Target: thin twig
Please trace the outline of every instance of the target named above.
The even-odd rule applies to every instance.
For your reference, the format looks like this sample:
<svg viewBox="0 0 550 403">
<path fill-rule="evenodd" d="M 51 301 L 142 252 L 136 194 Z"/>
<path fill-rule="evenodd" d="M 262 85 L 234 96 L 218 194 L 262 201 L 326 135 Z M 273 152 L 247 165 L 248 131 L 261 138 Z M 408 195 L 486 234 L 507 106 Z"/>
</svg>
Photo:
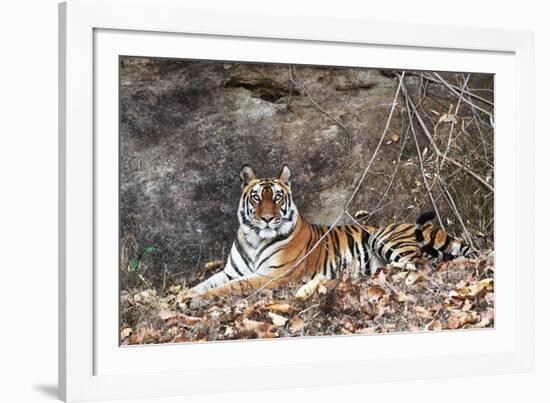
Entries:
<svg viewBox="0 0 550 403">
<path fill-rule="evenodd" d="M 411 122 L 411 129 L 416 148 L 417 150 L 420 167 L 421 172 L 423 180 L 425 186 L 431 201 L 433 207 L 438 219 L 441 228 L 446 229 L 441 218 L 430 187 L 427 180 L 424 168 L 422 155 L 416 134 L 415 128 L 412 122 L 411 107 L 410 102 L 408 96 L 406 100 L 407 113 Z"/>
<path fill-rule="evenodd" d="M 445 80 L 437 73 L 435 71 L 433 74 L 439 79 L 441 83 L 445 85 L 452 93 L 458 97 L 460 97 L 460 95 L 457 90 L 456 90 Z M 464 101 L 470 105 L 474 108 L 488 115 L 491 119 L 492 121 L 493 117 L 493 114 L 485 109 L 480 107 L 472 102 L 465 99 Z"/>
<path fill-rule="evenodd" d="M 452 173 L 448 175 L 447 179 L 450 179 L 447 185 L 447 187 L 449 187 L 460 177 L 455 174 L 463 170 L 460 168 L 456 168 Z M 419 205 L 423 205 L 428 198 L 426 194 L 420 202 Z M 435 199 L 436 203 L 438 201 L 444 196 L 441 192 Z M 479 149 L 480 145 L 477 146 L 477 147 L 472 150 L 472 154 L 473 154 Z M 399 219 L 403 219 L 404 215 L 405 214 L 401 214 Z M 465 163 L 466 163 L 470 162 L 467 159 Z M 442 174 L 440 178 L 443 178 Z"/>
<path fill-rule="evenodd" d="M 310 310 L 311 310 L 320 306 L 321 305 L 317 303 L 317 304 L 312 305 L 304 309 L 296 314 L 295 316 L 299 316 Z"/>
<path fill-rule="evenodd" d="M 348 157 L 352 158 L 351 157 L 352 149 L 352 141 L 353 137 L 352 134 L 342 122 L 333 116 L 319 105 L 313 98 L 303 83 L 303 81 L 298 74 L 295 68 L 291 68 L 291 81 L 296 85 L 301 85 L 302 91 L 306 94 L 310 101 L 317 109 L 343 129 L 346 134 L 348 138 Z M 300 80 L 300 84 L 295 81 L 293 76 L 295 76 Z"/>
<path fill-rule="evenodd" d="M 153 288 L 152 284 L 141 275 L 143 274 L 138 273 L 138 278 L 149 288 Z"/>
<path fill-rule="evenodd" d="M 472 98 L 474 98 L 485 103 L 489 105 L 494 106 L 493 102 L 476 94 L 471 92 L 471 91 L 476 90 L 480 91 L 483 90 L 487 90 L 485 89 L 469 89 L 465 91 L 465 95 L 466 94 Z M 421 78 L 423 78 L 432 82 L 439 83 L 441 83 L 441 81 L 433 78 L 426 74 L 421 74 Z M 456 86 L 452 84 L 448 83 L 449 86 L 456 90 L 460 90 L 460 87 Z M 488 90 L 491 91 L 493 90 Z"/>
<path fill-rule="evenodd" d="M 292 66 L 289 66 L 289 71 L 290 75 L 289 82 L 289 93 L 287 101 L 286 108 L 287 110 L 290 106 L 290 102 L 291 103 L 293 87 L 294 83 L 292 79 Z"/>
<path fill-rule="evenodd" d="M 433 148 L 437 155 L 443 158 L 443 153 L 439 149 L 418 111 L 407 93 L 405 86 L 402 86 L 401 90 L 406 100 L 408 100 L 408 105 L 410 105 L 411 109 L 423 131 L 423 132 L 428 139 Z M 467 167 L 462 163 L 453 159 L 453 158 L 447 156 L 445 159 L 452 164 L 462 169 L 474 178 L 488 189 L 494 192 L 494 187 L 486 181 L 480 176 Z"/>
<path fill-rule="evenodd" d="M 486 161 L 489 160 L 487 149 L 487 145 L 486 145 L 484 132 L 481 129 L 481 127 L 479 121 L 480 119 L 477 111 L 475 108 L 471 107 L 472 115 L 473 115 L 473 119 L 475 123 L 481 140 L 483 145 L 484 154 Z M 466 84 L 466 89 L 468 92 L 469 88 Z M 466 94 L 467 96 L 471 96 L 467 93 Z"/>
<path fill-rule="evenodd" d="M 389 182 L 382 196 L 379 200 L 377 204 L 369 215 L 364 221 L 366 224 L 374 214 L 379 208 L 387 196 L 392 186 L 400 165 L 401 158 L 409 135 L 410 125 L 408 126 L 405 136 L 403 140 L 398 158 L 396 162 L 396 166 L 391 177 Z"/>
<path fill-rule="evenodd" d="M 452 141 L 452 137 L 454 129 L 455 122 L 456 122 L 461 102 L 462 101 L 465 88 L 470 77 L 470 74 L 465 78 L 463 86 L 462 85 L 460 94 L 455 110 L 454 117 L 451 122 L 447 144 L 441 163 L 439 167 L 440 171 L 443 167 L 447 157 Z"/>
<path fill-rule="evenodd" d="M 469 231 L 466 227 L 462 218 L 459 212 L 455 202 L 450 193 L 446 187 L 444 181 L 440 178 L 439 184 L 446 199 L 449 205 L 455 216 L 458 220 L 464 232 L 465 237 L 467 242 L 469 246 L 474 247 L 474 243 Z"/>
</svg>

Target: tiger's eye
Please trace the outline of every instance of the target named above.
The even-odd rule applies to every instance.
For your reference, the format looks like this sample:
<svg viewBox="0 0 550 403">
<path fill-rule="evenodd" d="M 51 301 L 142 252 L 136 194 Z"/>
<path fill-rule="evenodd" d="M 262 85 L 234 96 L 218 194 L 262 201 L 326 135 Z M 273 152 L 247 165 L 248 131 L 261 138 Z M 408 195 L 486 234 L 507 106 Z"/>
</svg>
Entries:
<svg viewBox="0 0 550 403">
<path fill-rule="evenodd" d="M 254 194 L 251 196 L 254 201 L 259 202 L 260 200 L 259 196 L 256 194 Z"/>
<path fill-rule="evenodd" d="M 280 194 L 276 194 L 274 198 L 274 201 L 277 202 L 281 200 L 282 199 L 282 195 Z"/>
</svg>

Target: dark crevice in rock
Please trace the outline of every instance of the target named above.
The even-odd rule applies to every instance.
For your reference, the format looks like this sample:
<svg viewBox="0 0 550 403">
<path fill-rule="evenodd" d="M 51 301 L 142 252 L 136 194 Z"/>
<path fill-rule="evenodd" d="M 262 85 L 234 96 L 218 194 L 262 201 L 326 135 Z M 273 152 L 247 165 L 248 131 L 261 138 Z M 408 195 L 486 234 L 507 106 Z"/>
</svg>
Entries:
<svg viewBox="0 0 550 403">
<path fill-rule="evenodd" d="M 268 80 L 263 80 L 255 82 L 248 82 L 234 78 L 232 78 L 224 84 L 224 87 L 229 88 L 243 88 L 249 90 L 253 98 L 259 98 L 267 102 L 276 103 L 283 99 L 287 99 L 290 93 L 290 87 L 282 87 Z M 292 87 L 292 96 L 297 96 L 301 95 L 299 91 Z"/>
<path fill-rule="evenodd" d="M 337 85 L 335 88 L 336 91 L 342 91 L 361 90 L 367 90 L 371 89 L 377 85 L 374 83 L 363 83 L 365 84 L 345 85 Z"/>
</svg>

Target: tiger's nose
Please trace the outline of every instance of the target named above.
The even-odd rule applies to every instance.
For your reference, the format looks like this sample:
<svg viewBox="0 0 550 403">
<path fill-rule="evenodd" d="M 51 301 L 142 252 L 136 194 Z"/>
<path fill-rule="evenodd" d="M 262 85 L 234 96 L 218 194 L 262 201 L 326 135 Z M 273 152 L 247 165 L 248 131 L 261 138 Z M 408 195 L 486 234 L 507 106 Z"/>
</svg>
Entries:
<svg viewBox="0 0 550 403">
<path fill-rule="evenodd" d="M 264 222 L 269 223 L 275 218 L 274 215 L 268 214 L 263 214 L 261 217 L 261 218 Z"/>
</svg>

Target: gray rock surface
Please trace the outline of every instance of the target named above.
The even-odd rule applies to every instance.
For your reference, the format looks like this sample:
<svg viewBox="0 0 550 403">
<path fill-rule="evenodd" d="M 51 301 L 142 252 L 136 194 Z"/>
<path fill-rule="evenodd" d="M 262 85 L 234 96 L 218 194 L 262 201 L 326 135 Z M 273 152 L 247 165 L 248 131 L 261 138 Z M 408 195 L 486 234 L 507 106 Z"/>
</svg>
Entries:
<svg viewBox="0 0 550 403">
<path fill-rule="evenodd" d="M 225 259 L 238 225 L 236 213 L 240 190 L 238 172 L 244 163 L 252 164 L 259 176 L 275 176 L 283 163 L 289 163 L 293 173 L 292 181 L 295 201 L 305 217 L 315 223 L 330 224 L 338 215 L 352 192 L 382 135 L 398 83 L 392 74 L 380 70 L 297 66 L 293 85 L 289 66 L 220 63 L 133 58 L 120 58 L 120 114 L 121 268 L 124 272 L 129 258 L 133 258 L 136 245 L 155 246 L 157 252 L 143 259 L 140 268 L 151 281 L 159 281 L 165 273 L 193 277 L 206 261 Z M 382 211 L 372 217 L 372 223 L 386 223 L 398 219 L 414 220 L 420 209 L 430 209 L 418 168 L 416 147 L 410 138 L 404 148 L 400 166 Z M 387 136 L 394 134 L 400 138 L 394 143 L 384 144 L 368 176 L 355 198 L 350 211 L 373 209 L 390 182 L 408 125 L 402 98 L 400 96 Z M 450 104 L 457 101 L 437 92 L 432 107 L 445 112 Z M 421 83 L 417 76 L 409 74 L 404 82 L 412 95 L 419 93 Z M 480 85 L 491 86 L 490 75 L 476 78 Z M 327 114 L 341 122 L 349 130 L 350 136 Z M 439 199 L 440 209 L 448 214 L 446 202 Z M 422 147 L 427 144 L 425 137 L 418 137 Z M 459 227 L 451 225 L 460 236 Z M 342 222 L 351 222 L 348 216 Z"/>
</svg>

